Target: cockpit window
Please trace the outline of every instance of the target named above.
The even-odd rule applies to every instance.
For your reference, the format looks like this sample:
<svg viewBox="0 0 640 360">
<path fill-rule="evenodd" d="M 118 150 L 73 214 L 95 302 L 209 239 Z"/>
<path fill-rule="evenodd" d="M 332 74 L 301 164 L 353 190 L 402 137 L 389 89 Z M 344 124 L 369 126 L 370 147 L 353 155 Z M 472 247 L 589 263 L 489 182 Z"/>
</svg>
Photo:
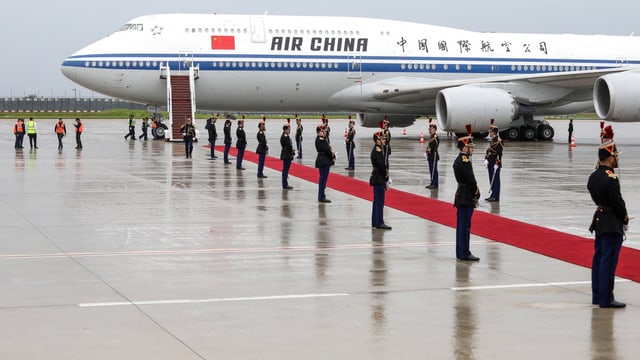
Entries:
<svg viewBox="0 0 640 360">
<path fill-rule="evenodd" d="M 118 31 L 128 31 L 132 30 L 137 31 L 143 31 L 143 24 L 126 24 L 122 26 Z"/>
</svg>

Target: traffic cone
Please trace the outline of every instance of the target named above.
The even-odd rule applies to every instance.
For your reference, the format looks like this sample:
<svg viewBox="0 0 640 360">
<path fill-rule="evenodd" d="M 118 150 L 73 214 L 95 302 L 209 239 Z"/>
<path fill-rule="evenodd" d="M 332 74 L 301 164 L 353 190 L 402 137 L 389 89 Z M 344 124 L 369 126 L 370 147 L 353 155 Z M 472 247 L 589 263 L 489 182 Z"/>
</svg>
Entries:
<svg viewBox="0 0 640 360">
<path fill-rule="evenodd" d="M 420 143 L 424 143 L 425 142 L 423 134 L 423 132 L 421 132 L 420 135 Z"/>
<path fill-rule="evenodd" d="M 571 142 L 570 146 L 572 147 L 575 147 L 576 146 L 575 142 L 575 138 L 573 134 L 572 133 Z"/>
<path fill-rule="evenodd" d="M 403 135 L 407 135 L 406 128 L 404 128 L 402 134 Z"/>
</svg>

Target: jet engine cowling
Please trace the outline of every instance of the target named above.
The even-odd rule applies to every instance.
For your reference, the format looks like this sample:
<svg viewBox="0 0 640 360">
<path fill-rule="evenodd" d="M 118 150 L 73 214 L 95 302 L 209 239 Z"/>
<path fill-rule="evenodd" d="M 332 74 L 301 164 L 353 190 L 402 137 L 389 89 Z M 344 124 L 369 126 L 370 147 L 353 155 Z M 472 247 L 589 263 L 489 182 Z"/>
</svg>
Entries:
<svg viewBox="0 0 640 360">
<path fill-rule="evenodd" d="M 640 73 L 632 72 L 624 72 L 622 73 L 604 75 L 596 80 L 593 89 L 593 97 L 594 105 L 597 115 L 601 118 L 609 121 L 630 122 L 640 121 Z"/>
<path fill-rule="evenodd" d="M 413 125 L 416 119 L 417 115 L 397 114 L 386 114 L 388 115 L 377 113 L 358 113 L 357 116 L 359 122 L 361 126 L 365 127 L 374 128 L 380 127 L 381 122 L 383 121 L 386 115 L 389 122 L 390 127 L 405 127 Z"/>
<path fill-rule="evenodd" d="M 473 132 L 486 132 L 491 124 L 491 119 L 495 119 L 493 124 L 499 128 L 505 128 L 518 117 L 519 104 L 511 94 L 501 89 L 470 86 L 443 89 L 436 95 L 436 115 L 441 130 L 457 132 L 466 132 L 466 125 L 471 124 Z"/>
</svg>

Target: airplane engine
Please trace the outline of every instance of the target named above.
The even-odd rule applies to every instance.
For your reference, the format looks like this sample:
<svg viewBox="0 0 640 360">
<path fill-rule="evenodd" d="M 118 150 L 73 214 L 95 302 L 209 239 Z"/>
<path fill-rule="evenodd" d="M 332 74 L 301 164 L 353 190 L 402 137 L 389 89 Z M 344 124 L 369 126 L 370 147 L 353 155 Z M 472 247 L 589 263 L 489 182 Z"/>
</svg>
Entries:
<svg viewBox="0 0 640 360">
<path fill-rule="evenodd" d="M 475 87 L 474 85 L 443 89 L 436 95 L 436 114 L 439 126 L 444 131 L 465 132 L 465 124 L 471 124 L 473 132 L 486 132 L 490 125 L 490 119 L 495 119 L 494 125 L 500 128 L 505 128 L 517 118 L 519 105 L 513 96 L 501 89 Z"/>
<path fill-rule="evenodd" d="M 379 128 L 380 124 L 383 120 L 386 114 L 374 113 L 358 113 L 357 116 L 359 122 L 361 126 L 365 127 L 374 128 Z M 417 116 L 416 115 L 396 114 L 388 114 L 387 117 L 390 127 L 405 127 L 413 125 Z"/>
<path fill-rule="evenodd" d="M 596 112 L 599 117 L 609 121 L 632 122 L 640 121 L 640 73 L 630 72 L 605 75 L 596 80 L 593 89 L 593 95 L 594 105 Z"/>
</svg>

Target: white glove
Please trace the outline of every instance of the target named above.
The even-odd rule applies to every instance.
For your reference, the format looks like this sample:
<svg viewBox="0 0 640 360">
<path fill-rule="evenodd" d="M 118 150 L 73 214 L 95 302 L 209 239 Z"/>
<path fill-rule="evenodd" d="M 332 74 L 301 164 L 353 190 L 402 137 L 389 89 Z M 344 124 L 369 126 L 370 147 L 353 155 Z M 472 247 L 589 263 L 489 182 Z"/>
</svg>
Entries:
<svg viewBox="0 0 640 360">
<path fill-rule="evenodd" d="M 488 163 L 489 163 L 487 159 L 484 159 L 484 163 L 485 167 L 488 167 Z"/>
<path fill-rule="evenodd" d="M 623 228 L 625 232 L 628 232 L 629 228 L 629 224 L 625 224 L 627 225 L 623 225 Z"/>
<path fill-rule="evenodd" d="M 493 167 L 495 171 L 496 170 L 499 168 L 499 165 L 496 164 L 495 163 Z"/>
</svg>

